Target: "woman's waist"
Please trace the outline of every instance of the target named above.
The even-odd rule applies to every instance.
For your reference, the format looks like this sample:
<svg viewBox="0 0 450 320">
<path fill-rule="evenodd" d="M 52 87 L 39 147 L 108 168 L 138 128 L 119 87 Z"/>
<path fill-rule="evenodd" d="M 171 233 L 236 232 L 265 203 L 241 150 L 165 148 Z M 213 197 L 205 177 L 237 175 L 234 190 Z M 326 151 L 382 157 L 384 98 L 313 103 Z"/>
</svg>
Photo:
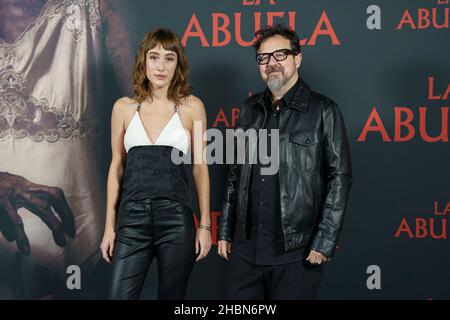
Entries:
<svg viewBox="0 0 450 320">
<path fill-rule="evenodd" d="M 121 199 L 121 207 L 128 203 L 135 202 L 141 202 L 150 204 L 155 202 L 168 201 L 173 201 L 181 204 L 186 206 L 192 210 L 193 206 L 192 201 L 190 190 L 187 189 L 182 191 L 174 192 L 168 192 L 168 190 L 164 190 L 160 189 L 156 190 L 151 190 L 138 189 L 123 193 Z"/>
</svg>

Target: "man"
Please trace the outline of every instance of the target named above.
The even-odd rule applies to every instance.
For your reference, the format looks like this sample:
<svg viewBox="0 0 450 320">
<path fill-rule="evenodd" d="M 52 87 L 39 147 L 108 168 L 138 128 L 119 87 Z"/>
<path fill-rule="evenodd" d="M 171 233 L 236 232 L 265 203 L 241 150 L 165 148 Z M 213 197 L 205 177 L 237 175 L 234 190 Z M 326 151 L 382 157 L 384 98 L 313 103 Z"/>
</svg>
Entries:
<svg viewBox="0 0 450 320">
<path fill-rule="evenodd" d="M 132 63 L 131 46 L 129 9 L 119 0 L 74 0 L 70 1 L 48 0 L 0 0 L 0 231 L 0 299 L 15 298 L 42 298 L 61 297 L 68 292 L 89 293 L 87 277 L 99 245 L 104 223 L 104 163 L 102 151 L 108 140 L 106 126 L 109 122 L 110 107 L 105 103 L 105 56 L 109 55 L 119 88 L 124 93 L 130 92 Z M 69 291 L 66 286 L 66 268 L 70 265 L 80 265 L 83 272 L 83 290 Z"/>
<path fill-rule="evenodd" d="M 242 107 L 236 127 L 244 129 L 266 129 L 269 134 L 278 129 L 279 170 L 273 175 L 264 175 L 262 169 L 268 166 L 260 159 L 253 165 L 249 163 L 229 165 L 219 235 L 218 252 L 229 261 L 225 295 L 228 299 L 312 299 L 316 297 L 318 286 L 323 275 L 323 266 L 333 255 L 341 228 L 352 179 L 351 163 L 347 136 L 342 116 L 335 102 L 313 91 L 298 74 L 302 59 L 299 39 L 295 32 L 280 25 L 259 30 L 254 45 L 261 77 L 268 87 L 264 92 L 254 95 L 247 99 Z M 261 140 L 253 147 L 246 145 L 246 156 L 256 155 L 256 147 L 262 148 Z M 269 142 L 268 147 L 272 152 L 276 149 Z"/>
</svg>

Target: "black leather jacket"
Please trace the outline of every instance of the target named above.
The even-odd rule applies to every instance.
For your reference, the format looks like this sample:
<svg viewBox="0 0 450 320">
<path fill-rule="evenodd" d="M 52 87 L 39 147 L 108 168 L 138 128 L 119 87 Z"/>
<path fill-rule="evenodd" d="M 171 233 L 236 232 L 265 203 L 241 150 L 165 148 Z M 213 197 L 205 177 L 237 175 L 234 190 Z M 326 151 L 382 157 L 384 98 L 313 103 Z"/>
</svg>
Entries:
<svg viewBox="0 0 450 320">
<path fill-rule="evenodd" d="M 304 81 L 300 79 L 300 84 L 289 107 L 281 111 L 279 121 L 279 168 L 281 220 L 285 251 L 307 246 L 329 257 L 333 255 L 342 225 L 349 192 L 352 182 L 352 174 L 350 154 L 347 135 L 343 119 L 337 104 L 328 98 L 313 91 Z M 249 237 L 248 209 L 248 195 L 252 164 L 246 163 L 228 165 L 224 199 L 218 239 L 232 241 L 234 237 L 241 239 Z M 251 128 L 258 129 L 264 126 L 267 117 L 263 92 L 249 97 L 241 108 L 239 118 L 234 129 L 241 128 L 245 130 Z M 245 141 L 246 157 L 256 150 Z"/>
</svg>

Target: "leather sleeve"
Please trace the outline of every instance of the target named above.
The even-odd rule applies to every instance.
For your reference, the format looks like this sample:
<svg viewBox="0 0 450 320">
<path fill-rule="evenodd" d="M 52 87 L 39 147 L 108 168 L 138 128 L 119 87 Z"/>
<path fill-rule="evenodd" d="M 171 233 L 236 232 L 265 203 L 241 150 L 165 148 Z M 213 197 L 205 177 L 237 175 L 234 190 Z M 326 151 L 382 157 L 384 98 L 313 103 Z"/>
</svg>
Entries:
<svg viewBox="0 0 450 320">
<path fill-rule="evenodd" d="M 319 252 L 330 258 L 333 255 L 342 227 L 344 215 L 352 182 L 352 173 L 351 160 L 348 139 L 342 115 L 338 107 L 334 102 L 330 102 L 324 109 L 323 114 L 324 149 L 325 153 L 325 164 L 326 192 L 322 209 L 322 218 L 318 226 L 318 230 L 313 239 L 312 245 L 311 249 Z"/>
<path fill-rule="evenodd" d="M 226 178 L 222 208 L 222 213 L 220 225 L 218 229 L 218 240 L 225 240 L 231 242 L 233 238 L 237 215 L 237 200 L 238 196 L 237 191 L 239 183 L 239 170 L 237 162 L 237 157 L 236 136 L 234 139 L 234 156 L 233 163 L 227 165 Z M 239 118 L 238 118 L 234 129 L 238 129 L 240 128 L 245 129 L 245 125 L 243 123 L 246 116 L 248 106 L 244 103 L 243 107 L 240 110 Z"/>
</svg>

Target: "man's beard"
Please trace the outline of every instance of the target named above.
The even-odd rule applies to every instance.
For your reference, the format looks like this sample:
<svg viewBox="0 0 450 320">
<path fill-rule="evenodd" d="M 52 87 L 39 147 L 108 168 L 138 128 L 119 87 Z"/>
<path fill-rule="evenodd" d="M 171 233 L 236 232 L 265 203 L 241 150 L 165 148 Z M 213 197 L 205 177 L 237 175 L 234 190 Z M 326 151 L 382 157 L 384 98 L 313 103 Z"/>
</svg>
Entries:
<svg viewBox="0 0 450 320">
<path fill-rule="evenodd" d="M 268 66 L 266 70 L 266 73 L 267 77 L 266 82 L 268 86 L 271 91 L 275 91 L 278 90 L 285 85 L 287 81 L 286 80 L 284 76 L 284 68 L 280 66 Z M 279 76 L 271 77 L 270 74 L 274 72 L 279 72 L 282 74 Z"/>
</svg>

